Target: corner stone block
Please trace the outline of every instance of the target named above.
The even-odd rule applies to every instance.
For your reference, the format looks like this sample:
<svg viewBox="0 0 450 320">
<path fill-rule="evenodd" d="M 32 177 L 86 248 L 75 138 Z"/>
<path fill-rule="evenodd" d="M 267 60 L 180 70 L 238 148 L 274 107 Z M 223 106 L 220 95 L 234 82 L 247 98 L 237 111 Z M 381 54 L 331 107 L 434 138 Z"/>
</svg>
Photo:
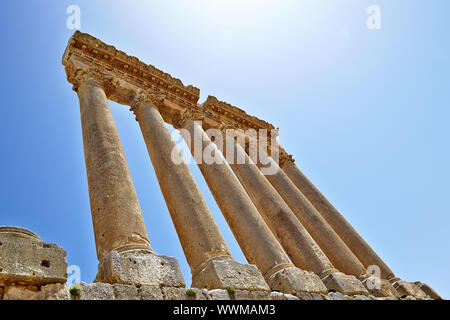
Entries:
<svg viewBox="0 0 450 320">
<path fill-rule="evenodd" d="M 184 279 L 177 261 L 174 257 L 170 257 L 158 255 L 153 252 L 145 250 L 132 250 L 119 253 L 115 249 L 105 256 L 99 265 L 97 277 L 95 282 L 100 282 L 114 284 L 126 284 L 138 286 L 147 285 L 152 285 L 174 287 L 185 287 Z"/>
<path fill-rule="evenodd" d="M 319 277 L 319 276 L 312 272 L 305 271 L 295 267 L 289 267 L 281 270 L 275 273 L 267 279 L 267 283 L 268 283 L 272 290 L 277 290 L 289 294 L 295 294 L 298 292 L 325 293 L 329 290 L 327 288 Z"/>
<path fill-rule="evenodd" d="M 394 287 L 401 296 L 411 296 L 415 298 L 423 299 L 427 298 L 427 297 L 426 293 L 419 288 L 416 284 L 404 281 L 405 280 L 399 280 L 394 283 L 393 284 Z"/>
<path fill-rule="evenodd" d="M 26 229 L 15 227 L 0 227 L 0 285 L 7 285 L 13 282 L 15 285 L 38 286 L 55 283 L 65 283 L 67 279 L 67 268 L 66 253 L 64 249 L 54 244 L 49 244 L 45 243 L 34 233 Z"/>
<path fill-rule="evenodd" d="M 435 300 L 443 300 L 441 296 L 432 288 L 426 284 L 418 281 L 414 283 L 416 284 L 416 285 L 431 298 Z"/>
<path fill-rule="evenodd" d="M 198 272 L 194 276 L 192 280 L 192 287 L 199 288 L 205 288 L 209 290 L 216 289 L 223 289 L 229 287 L 239 290 L 246 290 L 271 291 L 257 267 L 253 265 L 248 265 L 240 264 L 231 257 L 224 259 L 213 259 L 207 262 L 205 266 Z"/>
<path fill-rule="evenodd" d="M 361 282 L 354 276 L 345 274 L 338 272 L 335 273 L 332 273 L 323 278 L 322 280 L 326 287 L 330 290 L 334 290 L 341 293 L 345 295 L 353 295 L 368 294 L 367 290 Z"/>
</svg>

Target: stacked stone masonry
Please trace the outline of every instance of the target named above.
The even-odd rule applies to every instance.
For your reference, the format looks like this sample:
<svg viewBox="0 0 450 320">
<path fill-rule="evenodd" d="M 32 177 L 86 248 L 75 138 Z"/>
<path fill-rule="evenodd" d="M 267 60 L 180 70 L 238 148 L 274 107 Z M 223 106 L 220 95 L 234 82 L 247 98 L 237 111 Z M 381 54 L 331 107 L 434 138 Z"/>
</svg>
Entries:
<svg viewBox="0 0 450 320">
<path fill-rule="evenodd" d="M 398 278 L 357 232 L 295 165 L 295 160 L 277 142 L 278 128 L 212 96 L 199 105 L 199 89 L 189 85 L 150 65 L 144 63 L 89 35 L 77 31 L 70 39 L 62 60 L 69 81 L 78 95 L 91 210 L 98 261 L 98 272 L 93 284 L 81 283 L 71 287 L 63 286 L 67 279 L 65 251 L 56 245 L 44 243 L 37 235 L 26 229 L 0 226 L 0 299 L 63 300 L 363 300 L 391 300 L 442 299 L 431 287 L 421 282 L 408 282 Z M 108 100 L 129 106 L 139 124 L 159 185 L 191 271 L 193 288 L 187 289 L 176 258 L 159 255 L 151 246 L 141 210 L 125 156 L 109 105 Z M 241 264 L 234 259 L 188 166 L 182 161 L 173 161 L 182 158 L 180 151 L 172 139 L 166 123 L 181 131 L 204 178 L 249 264 Z M 200 155 L 209 150 L 218 162 L 206 163 L 198 160 L 195 137 L 200 137 Z M 225 140 L 226 148 L 246 161 L 242 163 L 232 161 L 217 150 Z M 254 161 L 251 146 L 252 141 L 264 145 L 261 159 Z M 374 265 L 380 269 L 380 277 L 374 277 L 369 271 Z M 231 139 L 228 134 L 231 129 L 240 133 Z M 210 135 L 210 129 L 217 129 L 219 138 Z M 268 137 L 252 133 L 268 131 Z M 268 167 L 275 170 L 267 174 Z"/>
</svg>

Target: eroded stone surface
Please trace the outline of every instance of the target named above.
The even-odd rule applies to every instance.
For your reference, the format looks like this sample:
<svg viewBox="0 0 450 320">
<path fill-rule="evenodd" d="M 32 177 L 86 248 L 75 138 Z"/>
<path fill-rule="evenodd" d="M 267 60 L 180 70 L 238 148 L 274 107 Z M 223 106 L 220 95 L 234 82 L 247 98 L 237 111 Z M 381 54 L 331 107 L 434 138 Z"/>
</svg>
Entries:
<svg viewBox="0 0 450 320">
<path fill-rule="evenodd" d="M 146 285 L 168 286 L 177 287 L 185 287 L 185 283 L 180 268 L 176 259 L 172 257 L 163 256 L 143 250 L 138 250 L 119 253 L 114 250 L 107 254 L 99 265 L 99 269 L 96 281 L 101 282 L 115 284 L 128 284 L 137 286 Z"/>
<path fill-rule="evenodd" d="M 156 285 L 143 285 L 139 288 L 138 289 L 138 293 L 141 300 L 164 300 L 163 295 L 160 287 Z"/>
<path fill-rule="evenodd" d="M 272 290 L 278 290 L 284 293 L 294 294 L 298 292 L 306 292 L 325 293 L 328 291 L 327 288 L 318 276 L 312 272 L 304 271 L 298 268 L 293 267 L 291 268 L 286 268 L 279 271 L 272 275 L 267 281 Z"/>
<path fill-rule="evenodd" d="M 113 290 L 114 299 L 117 300 L 140 300 L 138 289 L 136 286 L 132 285 L 115 284 L 112 286 Z"/>
<path fill-rule="evenodd" d="M 334 290 L 343 294 L 350 295 L 357 295 L 362 293 L 369 294 L 367 290 L 361 282 L 355 277 L 350 275 L 346 275 L 338 272 L 339 273 L 333 273 L 329 275 L 322 279 L 323 282 L 329 290 Z"/>
<path fill-rule="evenodd" d="M 234 260 L 229 258 L 217 260 L 215 259 L 209 261 L 192 279 L 192 287 L 212 289 L 231 287 L 238 289 L 244 290 L 248 289 L 264 291 L 270 291 L 269 287 L 265 281 L 257 267 L 253 265 L 247 265 L 241 264 Z"/>
<path fill-rule="evenodd" d="M 102 283 L 97 283 L 87 284 L 81 281 L 80 286 L 80 291 L 79 300 L 114 300 L 114 293 L 113 288 L 110 284 Z"/>
</svg>

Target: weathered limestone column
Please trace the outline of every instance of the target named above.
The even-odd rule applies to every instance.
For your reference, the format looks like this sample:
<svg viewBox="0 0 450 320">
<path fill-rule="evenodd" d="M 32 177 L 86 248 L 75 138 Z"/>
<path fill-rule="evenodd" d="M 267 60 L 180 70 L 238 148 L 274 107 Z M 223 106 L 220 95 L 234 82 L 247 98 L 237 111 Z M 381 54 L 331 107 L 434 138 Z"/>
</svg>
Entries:
<svg viewBox="0 0 450 320">
<path fill-rule="evenodd" d="M 191 268 L 192 276 L 192 287 L 213 289 L 231 286 L 237 289 L 246 289 L 250 288 L 266 291 L 270 289 L 258 269 L 252 265 L 241 265 L 233 259 L 206 203 L 188 167 L 184 162 L 181 154 L 171 136 L 157 108 L 161 107 L 163 98 L 142 92 L 138 94 L 133 109 L 142 131 L 146 145 L 171 217 L 177 232 L 187 260 Z"/>
<path fill-rule="evenodd" d="M 272 167 L 271 174 L 264 175 L 267 179 L 277 191 L 319 246 L 337 269 L 346 274 L 353 275 L 365 283 L 367 289 L 378 296 L 398 296 L 398 294 L 389 282 L 385 279 L 378 291 L 374 289 L 371 281 L 367 282 L 366 280 L 371 277 L 367 272 L 364 266 L 336 233 L 329 225 L 310 202 L 292 182 L 286 174 L 281 169 L 276 162 L 263 151 L 259 151 L 258 154 L 262 161 L 256 161 L 259 167 Z"/>
<path fill-rule="evenodd" d="M 358 294 L 363 292 L 367 293 L 366 289 L 356 277 L 338 272 L 328 258 L 316 243 L 281 197 L 264 176 L 253 161 L 249 157 L 245 151 L 235 140 L 233 134 L 224 134 L 226 137 L 226 148 L 233 148 L 235 158 L 227 160 L 240 182 L 252 200 L 261 215 L 271 230 L 295 265 L 301 269 L 314 272 L 321 278 L 328 289 L 333 289 L 346 294 Z M 245 159 L 245 163 L 236 163 L 236 159 Z"/>
<path fill-rule="evenodd" d="M 381 278 L 390 281 L 400 294 L 406 294 L 418 297 L 422 297 L 426 294 L 414 284 L 396 278 L 393 272 L 351 225 L 325 197 L 309 180 L 298 168 L 295 164 L 295 160 L 283 150 L 280 147 L 280 167 L 300 191 L 306 197 L 338 235 L 347 245 L 366 268 L 373 265 L 378 266 L 381 272 Z"/>
<path fill-rule="evenodd" d="M 163 269 L 159 261 L 168 260 L 166 268 L 177 280 L 170 284 L 177 286 L 184 286 L 184 281 L 177 263 L 174 259 L 155 255 L 150 245 L 142 214 L 119 137 L 104 89 L 104 79 L 100 74 L 91 70 L 78 70 L 71 80 L 79 97 L 84 149 L 92 217 L 98 258 L 100 262 L 96 281 L 115 283 L 125 283 L 158 284 L 165 283 L 151 273 L 157 270 Z M 146 274 L 141 277 L 128 269 L 126 262 L 129 255 L 133 256 L 137 267 L 145 265 L 150 274 Z M 112 267 L 122 265 L 122 269 L 118 270 Z"/>
<path fill-rule="evenodd" d="M 314 273 L 301 270 L 294 266 L 290 261 L 267 226 L 249 197 L 224 161 L 218 150 L 203 129 L 200 121 L 205 117 L 202 113 L 184 110 L 179 116 L 174 126 L 181 129 L 181 133 L 190 149 L 217 203 L 249 263 L 254 264 L 258 267 L 272 290 L 278 290 L 285 293 L 295 294 L 297 292 L 323 292 L 325 289 L 318 278 Z"/>
</svg>

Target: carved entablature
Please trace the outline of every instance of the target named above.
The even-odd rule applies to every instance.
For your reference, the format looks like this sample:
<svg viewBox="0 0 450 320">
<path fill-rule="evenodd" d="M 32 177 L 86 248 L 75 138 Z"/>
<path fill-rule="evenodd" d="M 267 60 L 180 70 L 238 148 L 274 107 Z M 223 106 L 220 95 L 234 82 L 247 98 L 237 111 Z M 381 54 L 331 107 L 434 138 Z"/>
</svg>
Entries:
<svg viewBox="0 0 450 320">
<path fill-rule="evenodd" d="M 218 128 L 221 124 L 231 129 L 255 130 L 266 129 L 272 138 L 278 135 L 273 125 L 248 114 L 244 111 L 210 95 L 203 104 L 198 104 L 200 90 L 190 85 L 186 86 L 181 81 L 158 69 L 151 65 L 147 65 L 136 58 L 128 55 L 112 46 L 106 44 L 91 35 L 76 31 L 70 40 L 64 54 L 62 63 L 65 67 L 68 81 L 74 85 L 74 89 L 77 90 L 82 80 L 88 76 L 102 85 L 108 98 L 120 104 L 131 106 L 133 110 L 140 93 L 162 98 L 152 102 L 159 110 L 164 121 L 179 127 L 181 119 L 186 118 L 188 112 L 204 118 L 203 124 L 204 128 Z"/>
<path fill-rule="evenodd" d="M 283 148 L 279 147 L 279 164 L 282 169 L 284 165 L 288 163 L 288 162 L 293 163 L 295 162 L 295 160 L 292 155 L 287 153 Z"/>
<path fill-rule="evenodd" d="M 243 129 L 253 129 L 257 130 L 264 129 L 270 131 L 275 129 L 273 125 L 265 121 L 261 120 L 256 117 L 248 115 L 246 112 L 232 105 L 222 101 L 219 101 L 216 97 L 212 96 L 208 96 L 207 100 L 203 105 L 206 111 L 208 117 L 214 120 L 219 123 L 226 123 L 228 128 Z"/>
<path fill-rule="evenodd" d="M 133 84 L 146 90 L 165 95 L 172 101 L 185 107 L 196 106 L 198 101 L 200 92 L 198 88 L 190 85 L 184 86 L 181 80 L 175 78 L 151 65 L 147 65 L 135 57 L 130 56 L 112 46 L 106 44 L 91 35 L 76 31 L 69 41 L 63 59 L 63 65 L 68 66 L 70 58 L 75 58 L 89 67 L 95 67 L 109 72 L 119 79 Z M 66 70 L 69 78 L 69 70 Z"/>
</svg>

